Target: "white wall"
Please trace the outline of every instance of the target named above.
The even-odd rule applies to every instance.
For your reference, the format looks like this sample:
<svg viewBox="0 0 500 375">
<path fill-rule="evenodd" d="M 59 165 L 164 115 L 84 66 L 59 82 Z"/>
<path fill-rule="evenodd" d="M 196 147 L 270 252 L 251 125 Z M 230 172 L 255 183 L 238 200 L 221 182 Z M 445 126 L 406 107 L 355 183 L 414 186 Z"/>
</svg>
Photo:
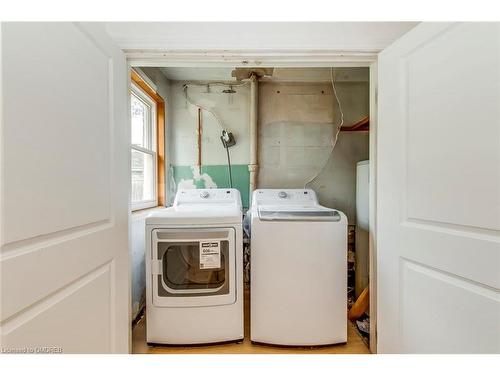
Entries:
<svg viewBox="0 0 500 375">
<path fill-rule="evenodd" d="M 142 214 L 133 214 L 131 220 L 131 251 L 132 301 L 132 319 L 135 319 L 138 314 L 145 303 L 145 217 L 146 215 Z"/>
<path fill-rule="evenodd" d="M 145 23 L 133 22 L 115 22 L 106 24 L 107 31 L 122 49 L 205 50 L 331 50 L 377 52 L 386 47 L 417 24 L 417 22 L 273 22 L 266 23 L 260 22 L 149 22 Z"/>
</svg>

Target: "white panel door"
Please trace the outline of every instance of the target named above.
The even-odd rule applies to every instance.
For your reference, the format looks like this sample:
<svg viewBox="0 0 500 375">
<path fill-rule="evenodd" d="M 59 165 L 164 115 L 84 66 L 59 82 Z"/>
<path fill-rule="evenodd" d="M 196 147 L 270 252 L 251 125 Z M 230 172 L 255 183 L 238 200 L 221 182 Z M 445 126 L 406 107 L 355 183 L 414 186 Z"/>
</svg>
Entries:
<svg viewBox="0 0 500 375">
<path fill-rule="evenodd" d="M 116 48 L 99 25 L 64 23 L 2 23 L 1 28 L 2 80 L 1 171 L 0 308 L 1 349 L 5 352 L 19 350 L 33 353 L 47 346 L 66 353 L 129 352 L 128 216 L 129 158 L 129 137 L 127 117 L 127 72 L 124 54 Z"/>
<path fill-rule="evenodd" d="M 416 353 L 500 353 L 500 23 L 425 23 L 416 27 L 385 50 L 379 55 L 378 128 L 377 206 L 378 348 L 379 353 L 397 352 Z"/>
</svg>

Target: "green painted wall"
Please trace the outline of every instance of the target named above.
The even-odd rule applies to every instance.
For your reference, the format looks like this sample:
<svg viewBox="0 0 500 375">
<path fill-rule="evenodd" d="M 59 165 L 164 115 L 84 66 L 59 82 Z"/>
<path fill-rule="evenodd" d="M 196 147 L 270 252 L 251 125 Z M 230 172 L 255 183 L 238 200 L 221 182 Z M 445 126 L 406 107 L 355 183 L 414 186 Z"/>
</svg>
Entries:
<svg viewBox="0 0 500 375">
<path fill-rule="evenodd" d="M 177 187 L 181 182 L 183 186 L 191 184 L 190 183 L 198 188 L 208 188 L 212 186 L 207 186 L 207 179 L 205 175 L 208 175 L 218 188 L 225 188 L 229 187 L 229 177 L 227 165 L 206 165 L 201 167 L 201 176 L 194 176 L 193 171 L 197 172 L 194 166 L 188 166 L 183 165 L 179 166 L 172 166 L 174 180 Z M 248 165 L 232 165 L 232 173 L 233 187 L 240 191 L 243 206 L 248 209 L 249 201 L 249 176 Z"/>
</svg>

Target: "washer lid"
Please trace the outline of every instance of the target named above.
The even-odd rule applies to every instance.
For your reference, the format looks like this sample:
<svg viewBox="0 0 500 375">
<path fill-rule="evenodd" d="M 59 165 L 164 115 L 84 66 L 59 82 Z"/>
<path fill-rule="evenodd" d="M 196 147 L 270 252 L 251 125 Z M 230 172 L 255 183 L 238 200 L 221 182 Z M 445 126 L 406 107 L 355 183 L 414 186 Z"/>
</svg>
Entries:
<svg viewBox="0 0 500 375">
<path fill-rule="evenodd" d="M 342 214 L 338 211 L 318 205 L 312 206 L 299 206 L 295 205 L 291 206 L 277 205 L 260 205 L 258 208 L 258 215 L 260 220 L 265 221 L 325 221 L 340 222 L 342 219 Z"/>
</svg>

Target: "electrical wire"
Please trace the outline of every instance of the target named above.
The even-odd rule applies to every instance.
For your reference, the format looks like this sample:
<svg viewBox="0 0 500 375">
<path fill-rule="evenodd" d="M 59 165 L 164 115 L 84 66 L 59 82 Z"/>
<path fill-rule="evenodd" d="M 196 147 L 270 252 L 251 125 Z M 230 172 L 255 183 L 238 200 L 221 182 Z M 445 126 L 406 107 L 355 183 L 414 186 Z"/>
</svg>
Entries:
<svg viewBox="0 0 500 375">
<path fill-rule="evenodd" d="M 201 84 L 187 83 L 183 85 L 183 87 L 185 93 L 185 97 L 187 102 L 194 106 L 210 113 L 216 119 L 217 123 L 221 129 L 223 134 L 227 132 L 223 125 L 222 121 L 213 110 L 204 107 L 199 104 L 192 101 L 188 94 L 187 90 L 189 85 L 202 86 L 206 86 L 206 84 Z M 229 148 L 223 139 L 223 144 L 226 149 L 228 164 L 229 180 L 230 188 L 233 188 L 232 173 L 231 163 L 230 156 Z M 231 87 L 232 86 L 242 86 L 248 83 L 246 82 L 239 84 L 228 84 L 220 82 L 213 82 L 209 84 L 222 85 Z"/>
<path fill-rule="evenodd" d="M 229 147 L 225 139 L 225 137 L 227 134 L 227 133 L 224 129 L 222 132 L 221 140 L 225 149 L 226 149 L 227 159 L 228 169 L 229 183 L 229 187 L 233 189 L 232 172 L 230 156 Z"/>
<path fill-rule="evenodd" d="M 240 83 L 230 83 L 220 82 L 209 82 L 205 83 L 199 82 L 193 83 L 195 82 L 188 82 L 183 85 L 183 87 L 185 94 L 186 101 L 192 105 L 201 109 L 211 114 L 216 120 L 221 130 L 225 130 L 223 123 L 219 116 L 212 110 L 206 107 L 204 107 L 199 104 L 194 102 L 189 96 L 187 91 L 189 86 L 199 86 L 203 87 L 212 85 L 216 85 L 230 87 L 235 87 L 247 85 L 250 81 L 243 81 Z"/>
<path fill-rule="evenodd" d="M 332 137 L 332 147 L 329 155 L 326 161 L 322 167 L 314 177 L 313 177 L 304 184 L 304 189 L 306 189 L 309 184 L 316 180 L 326 167 L 332 156 L 333 152 L 338 140 L 339 134 L 344 123 L 344 115 L 340 101 L 336 90 L 335 83 L 333 77 L 333 68 L 330 68 L 330 76 L 332 87 L 339 109 L 341 115 L 340 122 L 337 126 L 335 133 Z"/>
<path fill-rule="evenodd" d="M 187 90 L 188 88 L 188 83 L 183 86 L 184 89 L 186 101 L 190 104 L 205 111 L 209 113 L 216 119 L 217 123 L 221 129 L 221 130 L 225 130 L 223 126 L 223 122 L 222 121 L 216 113 L 212 110 L 192 101 L 188 94 Z"/>
<path fill-rule="evenodd" d="M 229 182 L 230 188 L 233 188 L 232 171 L 230 156 L 229 147 L 225 144 L 226 151 L 227 155 L 228 166 L 229 178 Z"/>
</svg>

